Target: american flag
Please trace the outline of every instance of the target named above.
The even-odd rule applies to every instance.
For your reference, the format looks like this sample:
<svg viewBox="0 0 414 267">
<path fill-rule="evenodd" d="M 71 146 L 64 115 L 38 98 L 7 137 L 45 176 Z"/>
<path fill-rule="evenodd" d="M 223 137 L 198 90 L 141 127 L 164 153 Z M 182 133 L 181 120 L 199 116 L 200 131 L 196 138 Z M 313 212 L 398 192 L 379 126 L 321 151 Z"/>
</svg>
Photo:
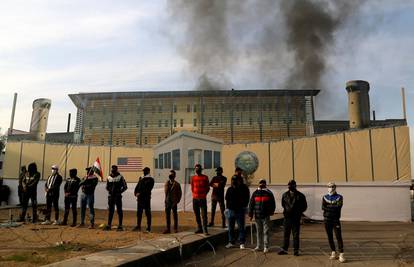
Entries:
<svg viewBox="0 0 414 267">
<path fill-rule="evenodd" d="M 118 157 L 117 161 L 118 169 L 119 172 L 134 172 L 141 171 L 142 167 L 142 157 Z"/>
</svg>

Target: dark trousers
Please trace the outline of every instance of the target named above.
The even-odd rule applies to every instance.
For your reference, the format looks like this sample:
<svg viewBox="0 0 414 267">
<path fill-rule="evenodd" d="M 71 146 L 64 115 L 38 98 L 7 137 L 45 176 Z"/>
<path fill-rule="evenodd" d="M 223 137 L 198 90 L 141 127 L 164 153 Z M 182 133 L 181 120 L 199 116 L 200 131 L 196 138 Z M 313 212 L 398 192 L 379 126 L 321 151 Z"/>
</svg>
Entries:
<svg viewBox="0 0 414 267">
<path fill-rule="evenodd" d="M 20 184 L 18 187 L 18 192 L 19 204 L 22 205 L 23 203 L 23 188 Z"/>
<path fill-rule="evenodd" d="M 207 232 L 207 203 L 206 199 L 193 199 L 193 208 L 196 218 L 196 219 L 198 230 L 203 230 L 206 234 Z M 201 208 L 201 214 L 203 221 L 203 223 L 201 223 L 200 210 Z"/>
<path fill-rule="evenodd" d="M 50 220 L 51 216 L 52 206 L 52 204 L 55 212 L 55 220 L 58 220 L 59 218 L 59 208 L 58 203 L 59 199 L 59 195 L 46 194 L 46 213 L 45 218 L 46 220 Z"/>
<path fill-rule="evenodd" d="M 333 236 L 333 232 L 335 232 L 335 234 L 338 244 L 339 252 L 342 253 L 343 253 L 343 243 L 341 231 L 341 226 L 340 222 L 329 222 L 325 221 L 325 229 L 327 234 L 330 247 L 332 251 L 336 251 L 335 249 L 335 245 Z"/>
<path fill-rule="evenodd" d="M 286 218 L 285 216 L 283 225 L 284 227 L 284 241 L 283 246 L 282 248 L 286 251 L 287 251 L 289 247 L 290 238 L 291 232 L 293 235 L 293 247 L 295 252 L 299 252 L 299 248 L 300 240 L 299 242 L 300 236 L 300 217 L 298 218 Z"/>
<path fill-rule="evenodd" d="M 214 221 L 216 209 L 217 203 L 219 203 L 220 210 L 221 212 L 222 222 L 222 226 L 225 227 L 225 219 L 224 212 L 225 208 L 224 199 L 212 199 L 211 202 L 211 219 L 210 223 L 214 225 Z"/>
<path fill-rule="evenodd" d="M 29 200 L 31 200 L 33 212 L 33 222 L 36 222 L 37 220 L 37 192 L 35 189 L 34 191 L 24 192 L 23 191 L 22 198 L 23 202 L 22 203 L 22 212 L 20 216 L 20 220 L 24 220 L 25 219 Z"/>
<path fill-rule="evenodd" d="M 68 219 L 70 209 L 72 209 L 72 213 L 73 225 L 75 225 L 77 221 L 77 196 L 69 196 L 64 198 L 64 204 L 65 206 L 63 223 L 66 224 Z"/>
<path fill-rule="evenodd" d="M 174 224 L 174 229 L 177 230 L 178 228 L 178 218 L 177 205 L 166 205 L 165 210 L 166 215 L 166 219 L 167 229 L 170 230 L 171 226 L 171 210 L 173 214 Z"/>
<path fill-rule="evenodd" d="M 141 227 L 142 217 L 144 210 L 147 220 L 147 231 L 151 231 L 151 208 L 150 201 L 140 201 L 140 199 L 137 203 L 137 226 L 140 230 Z"/>
<path fill-rule="evenodd" d="M 116 206 L 118 217 L 118 226 L 122 226 L 123 219 L 122 200 L 122 195 L 115 195 L 113 196 L 109 195 L 108 198 L 108 208 L 109 212 L 108 219 L 108 226 L 110 226 L 112 225 L 112 221 L 115 209 L 115 205 Z"/>
</svg>

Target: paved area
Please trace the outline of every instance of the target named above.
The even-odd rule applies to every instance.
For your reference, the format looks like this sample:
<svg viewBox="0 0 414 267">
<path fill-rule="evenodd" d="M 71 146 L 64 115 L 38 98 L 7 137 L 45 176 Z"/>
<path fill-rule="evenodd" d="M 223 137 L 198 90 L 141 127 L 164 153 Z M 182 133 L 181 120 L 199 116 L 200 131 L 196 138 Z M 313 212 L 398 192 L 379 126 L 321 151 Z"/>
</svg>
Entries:
<svg viewBox="0 0 414 267">
<path fill-rule="evenodd" d="M 292 247 L 289 251 L 289 255 L 281 256 L 277 254 L 282 241 L 282 231 L 279 227 L 272 236 L 271 240 L 272 244 L 270 253 L 256 252 L 252 251 L 256 245 L 248 244 L 248 249 L 242 250 L 238 248 L 225 249 L 223 244 L 214 250 L 193 255 L 193 257 L 173 266 L 235 266 L 239 267 L 244 266 L 297 266 L 311 267 L 322 266 L 382 266 L 386 267 L 397 266 L 414 266 L 414 224 L 410 223 L 397 223 L 347 222 L 343 224 L 343 231 L 345 252 L 347 263 L 340 263 L 337 260 L 333 261 L 329 260 L 330 251 L 323 225 L 320 223 L 304 224 L 301 233 L 301 254 L 298 258 L 292 255 Z"/>
</svg>

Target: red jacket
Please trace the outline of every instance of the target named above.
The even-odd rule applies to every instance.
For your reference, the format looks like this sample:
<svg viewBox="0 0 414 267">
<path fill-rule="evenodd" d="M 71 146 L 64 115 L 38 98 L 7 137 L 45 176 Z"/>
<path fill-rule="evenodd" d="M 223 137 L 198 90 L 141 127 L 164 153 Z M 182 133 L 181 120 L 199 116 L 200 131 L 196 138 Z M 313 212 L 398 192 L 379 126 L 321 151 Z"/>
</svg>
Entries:
<svg viewBox="0 0 414 267">
<path fill-rule="evenodd" d="M 206 199 L 207 193 L 208 193 L 210 188 L 209 183 L 208 177 L 206 175 L 200 174 L 202 175 L 196 175 L 192 176 L 191 181 L 191 187 L 193 199 Z"/>
</svg>

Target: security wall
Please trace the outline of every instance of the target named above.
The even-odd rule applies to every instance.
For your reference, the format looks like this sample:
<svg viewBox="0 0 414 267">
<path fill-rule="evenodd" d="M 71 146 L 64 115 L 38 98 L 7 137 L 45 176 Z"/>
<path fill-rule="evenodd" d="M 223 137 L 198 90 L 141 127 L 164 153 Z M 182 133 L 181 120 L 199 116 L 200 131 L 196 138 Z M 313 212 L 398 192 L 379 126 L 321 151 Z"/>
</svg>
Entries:
<svg viewBox="0 0 414 267">
<path fill-rule="evenodd" d="M 241 152 L 247 151 L 255 154 L 258 160 L 257 169 L 251 178 L 253 184 L 257 184 L 260 179 L 267 179 L 272 185 L 285 185 L 289 179 L 295 179 L 298 183 L 307 184 L 325 183 L 332 181 L 343 183 L 364 182 L 390 182 L 399 180 L 408 181 L 411 177 L 409 128 L 405 126 L 398 127 L 376 128 L 325 135 L 265 143 L 237 144 L 226 145 L 222 146 L 222 162 L 225 176 L 231 177 L 235 167 L 235 160 Z M 145 165 L 154 170 L 154 157 L 152 148 L 117 146 L 103 146 L 41 143 L 40 142 L 8 142 L 4 164 L 3 177 L 8 178 L 18 178 L 20 166 L 35 162 L 44 179 L 49 175 L 51 165 L 55 164 L 59 165 L 61 173 L 67 178 L 70 168 L 77 168 L 79 176 L 83 176 L 85 167 L 92 165 L 98 156 L 103 168 L 104 176 L 108 176 L 111 164 L 122 165 L 124 170 L 122 173 L 128 182 L 134 182 L 142 174 L 141 170 Z"/>
</svg>

